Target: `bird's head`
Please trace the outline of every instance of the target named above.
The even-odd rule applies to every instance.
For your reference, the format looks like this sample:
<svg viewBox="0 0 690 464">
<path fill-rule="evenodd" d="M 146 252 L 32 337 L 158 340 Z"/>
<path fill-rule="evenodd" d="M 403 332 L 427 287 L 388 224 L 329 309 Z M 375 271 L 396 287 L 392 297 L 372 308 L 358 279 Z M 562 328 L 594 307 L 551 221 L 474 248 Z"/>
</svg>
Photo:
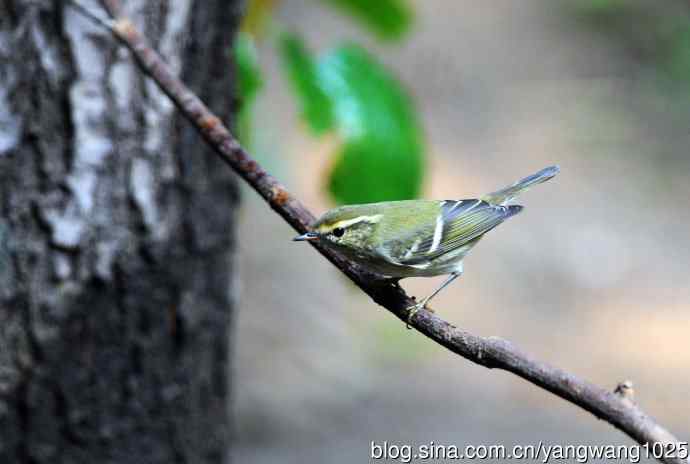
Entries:
<svg viewBox="0 0 690 464">
<path fill-rule="evenodd" d="M 355 205 L 338 207 L 327 212 L 312 224 L 310 231 L 293 239 L 297 241 L 319 241 L 325 245 L 348 249 L 355 252 L 369 248 L 377 225 L 383 216 L 381 211 L 376 210 L 375 205 Z"/>
</svg>

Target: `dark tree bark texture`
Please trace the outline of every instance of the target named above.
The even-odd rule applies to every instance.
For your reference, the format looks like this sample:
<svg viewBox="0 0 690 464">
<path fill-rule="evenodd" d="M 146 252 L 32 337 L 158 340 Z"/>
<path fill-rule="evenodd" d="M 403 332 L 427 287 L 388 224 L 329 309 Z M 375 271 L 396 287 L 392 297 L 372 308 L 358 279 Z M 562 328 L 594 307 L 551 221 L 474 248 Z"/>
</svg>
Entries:
<svg viewBox="0 0 690 464">
<path fill-rule="evenodd" d="M 228 442 L 229 327 L 233 297 L 233 228 L 238 198 L 236 182 L 153 83 L 145 78 L 108 33 L 59 1 L 0 0 L 0 463 L 214 463 L 226 461 Z M 180 75 L 227 122 L 232 111 L 231 45 L 241 2 L 218 0 L 131 0 L 124 3 L 125 13 L 137 23 Z M 84 4 L 100 9 L 94 0 Z"/>
</svg>

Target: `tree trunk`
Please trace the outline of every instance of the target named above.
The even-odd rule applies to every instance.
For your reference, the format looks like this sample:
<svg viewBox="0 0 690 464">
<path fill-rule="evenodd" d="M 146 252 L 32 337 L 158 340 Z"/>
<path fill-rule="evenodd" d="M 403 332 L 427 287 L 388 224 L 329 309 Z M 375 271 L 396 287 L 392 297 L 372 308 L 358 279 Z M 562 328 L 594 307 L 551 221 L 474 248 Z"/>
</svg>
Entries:
<svg viewBox="0 0 690 464">
<path fill-rule="evenodd" d="M 234 293 L 234 225 L 239 193 L 233 178 L 151 82 L 146 80 L 109 34 L 60 1 L 0 0 L 0 463 L 215 463 L 225 461 L 228 447 L 228 396 L 229 323 Z M 233 77 L 230 52 L 240 1 L 208 0 L 128 0 L 124 10 L 194 90 L 226 121 L 231 114 Z M 103 13 L 97 1 L 84 1 L 93 11 Z"/>
</svg>

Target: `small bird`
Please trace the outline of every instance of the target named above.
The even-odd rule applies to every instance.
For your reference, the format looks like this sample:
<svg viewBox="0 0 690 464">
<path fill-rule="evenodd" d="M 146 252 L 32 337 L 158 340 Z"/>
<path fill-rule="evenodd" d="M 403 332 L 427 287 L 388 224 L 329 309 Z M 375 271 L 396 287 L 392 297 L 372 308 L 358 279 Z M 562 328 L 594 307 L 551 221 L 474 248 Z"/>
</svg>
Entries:
<svg viewBox="0 0 690 464">
<path fill-rule="evenodd" d="M 518 181 L 512 185 L 477 199 L 453 200 L 412 200 L 341 206 L 328 211 L 312 224 L 310 231 L 293 239 L 297 241 L 318 241 L 325 246 L 336 250 L 358 264 L 391 278 L 398 280 L 409 277 L 428 277 L 449 274 L 448 278 L 434 291 L 420 302 L 408 308 L 408 326 L 415 314 L 463 272 L 463 259 L 485 234 L 508 218 L 517 214 L 524 208 L 519 205 L 507 205 L 512 199 L 532 186 L 553 178 L 559 171 L 559 166 L 550 166 Z"/>
</svg>

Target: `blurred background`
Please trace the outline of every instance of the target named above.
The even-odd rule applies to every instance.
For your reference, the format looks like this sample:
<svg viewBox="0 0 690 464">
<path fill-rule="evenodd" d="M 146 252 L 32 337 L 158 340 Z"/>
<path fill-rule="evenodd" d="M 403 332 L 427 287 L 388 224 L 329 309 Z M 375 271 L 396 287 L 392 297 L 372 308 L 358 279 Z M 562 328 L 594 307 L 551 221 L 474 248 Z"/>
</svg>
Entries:
<svg viewBox="0 0 690 464">
<path fill-rule="evenodd" d="M 401 120 L 412 128 L 412 135 L 398 133 L 400 125 L 373 127 L 384 134 L 376 143 L 394 147 L 399 135 L 405 172 L 394 171 L 406 195 L 440 199 L 470 198 L 497 189 L 552 163 L 562 166 L 560 176 L 520 197 L 526 212 L 492 231 L 465 261 L 465 275 L 433 301 L 439 316 L 474 333 L 504 337 L 539 358 L 609 389 L 627 378 L 634 383 L 637 403 L 683 440 L 690 436 L 687 394 L 690 388 L 690 291 L 688 287 L 690 218 L 690 156 L 690 6 L 687 2 L 638 0 L 410 1 L 403 27 L 378 31 L 350 12 L 310 0 L 258 1 L 269 18 L 247 27 L 253 35 L 255 67 L 260 73 L 250 113 L 243 115 L 242 132 L 262 162 L 317 214 L 349 198 L 342 162 L 354 129 L 346 123 L 323 123 L 296 94 L 308 92 L 309 83 L 294 84 L 301 51 L 316 56 L 355 42 L 396 81 L 412 109 Z M 412 331 L 356 289 L 309 246 L 290 242 L 294 233 L 249 190 L 245 191 L 239 236 L 241 300 L 236 318 L 234 409 L 236 444 L 233 451 L 236 462 L 363 462 L 372 441 L 405 444 L 441 443 L 460 446 L 486 444 L 628 444 L 632 441 L 601 420 L 511 375 L 472 365 Z M 406 279 L 401 284 L 413 295 L 426 296 L 440 279 Z M 370 169 L 377 176 L 389 175 L 383 164 Z M 294 74 L 286 79 L 285 64 Z"/>
</svg>

